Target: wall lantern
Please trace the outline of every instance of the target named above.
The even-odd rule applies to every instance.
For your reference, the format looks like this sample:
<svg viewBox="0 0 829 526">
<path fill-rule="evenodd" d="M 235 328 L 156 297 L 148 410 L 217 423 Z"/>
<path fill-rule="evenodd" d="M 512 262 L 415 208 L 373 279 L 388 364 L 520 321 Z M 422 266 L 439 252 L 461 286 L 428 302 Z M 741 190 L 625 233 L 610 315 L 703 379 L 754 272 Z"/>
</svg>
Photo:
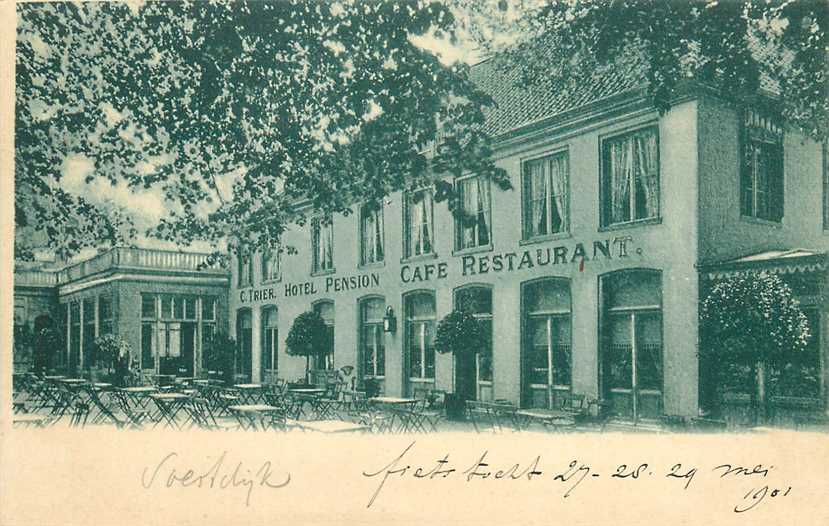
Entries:
<svg viewBox="0 0 829 526">
<path fill-rule="evenodd" d="M 397 321 L 392 306 L 387 306 L 386 312 L 383 320 L 384 332 L 395 334 L 396 330 L 396 325 Z"/>
</svg>

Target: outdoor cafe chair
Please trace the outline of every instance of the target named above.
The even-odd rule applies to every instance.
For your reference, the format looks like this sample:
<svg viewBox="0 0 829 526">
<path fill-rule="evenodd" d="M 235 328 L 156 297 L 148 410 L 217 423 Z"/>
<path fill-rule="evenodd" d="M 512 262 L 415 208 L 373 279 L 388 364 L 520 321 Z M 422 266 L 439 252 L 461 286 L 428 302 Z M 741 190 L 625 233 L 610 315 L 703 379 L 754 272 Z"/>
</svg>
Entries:
<svg viewBox="0 0 829 526">
<path fill-rule="evenodd" d="M 69 425 L 72 427 L 83 427 L 86 425 L 90 410 L 89 404 L 85 402 L 76 401 L 74 405 L 74 411 L 71 413 Z"/>
<path fill-rule="evenodd" d="M 134 406 L 131 397 L 124 391 L 116 389 L 110 393 L 116 400 L 121 411 L 126 419 L 125 421 L 118 419 L 121 423 L 118 427 L 123 427 L 127 425 L 138 428 L 142 427 L 147 421 L 153 421 L 151 410 Z"/>
<path fill-rule="evenodd" d="M 191 428 L 195 426 L 205 430 L 235 430 L 239 428 L 238 422 L 234 419 L 232 420 L 220 417 L 218 419 L 213 412 L 210 402 L 207 399 L 199 397 L 193 397 L 183 406 L 189 415 L 189 420 L 184 423 Z"/>
<path fill-rule="evenodd" d="M 214 397 L 216 412 L 217 416 L 228 416 L 230 413 L 227 407 L 239 404 L 241 399 L 239 391 L 232 388 L 220 388 Z"/>
</svg>

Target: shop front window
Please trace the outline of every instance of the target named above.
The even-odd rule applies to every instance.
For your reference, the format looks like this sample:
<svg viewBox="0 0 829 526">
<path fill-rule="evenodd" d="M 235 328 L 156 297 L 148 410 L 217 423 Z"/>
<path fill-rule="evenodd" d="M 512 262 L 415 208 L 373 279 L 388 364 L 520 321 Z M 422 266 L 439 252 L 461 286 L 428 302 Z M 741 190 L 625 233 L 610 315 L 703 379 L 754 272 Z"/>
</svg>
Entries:
<svg viewBox="0 0 829 526">
<path fill-rule="evenodd" d="M 572 369 L 571 332 L 571 299 L 569 282 L 562 279 L 546 279 L 525 284 L 523 290 L 525 312 L 524 403 L 533 407 L 542 407 L 555 406 L 559 394 L 570 390 Z"/>
<path fill-rule="evenodd" d="M 362 370 L 363 378 L 382 378 L 385 373 L 385 335 L 383 331 L 383 319 L 385 302 L 383 298 L 369 298 L 360 302 L 361 322 L 361 335 L 360 339 L 362 359 Z"/>
<path fill-rule="evenodd" d="M 335 329 L 334 320 L 334 302 L 326 300 L 315 304 L 314 309 L 324 321 L 326 328 L 326 347 L 324 355 L 316 357 L 317 362 L 313 365 L 317 369 L 325 369 L 332 370 L 334 367 L 334 333 Z"/>
<path fill-rule="evenodd" d="M 435 354 L 434 343 L 436 318 L 434 293 L 428 292 L 418 292 L 407 296 L 405 303 L 406 319 L 406 354 L 408 358 L 408 363 L 409 393 L 413 392 L 415 387 L 419 384 L 434 382 L 435 373 Z"/>
<path fill-rule="evenodd" d="M 235 360 L 235 373 L 243 375 L 250 375 L 252 365 L 251 361 L 252 351 L 252 318 L 250 309 L 243 309 L 238 311 L 237 316 L 237 350 Z"/>
<path fill-rule="evenodd" d="M 263 372 L 275 375 L 278 368 L 278 315 L 276 307 L 266 307 L 262 313 L 262 340 L 261 367 Z"/>
<path fill-rule="evenodd" d="M 493 377 L 492 358 L 492 319 L 492 291 L 489 287 L 477 286 L 471 286 L 457 290 L 455 296 L 455 308 L 470 313 L 484 328 L 485 340 L 481 348 L 475 353 L 475 369 L 476 399 L 481 400 L 491 398 Z"/>
<path fill-rule="evenodd" d="M 602 290 L 604 299 L 605 345 L 602 357 L 604 392 L 616 414 L 634 419 L 658 417 L 662 413 L 663 351 L 661 295 L 661 274 L 657 271 L 637 270 L 616 272 L 602 277 Z"/>
</svg>

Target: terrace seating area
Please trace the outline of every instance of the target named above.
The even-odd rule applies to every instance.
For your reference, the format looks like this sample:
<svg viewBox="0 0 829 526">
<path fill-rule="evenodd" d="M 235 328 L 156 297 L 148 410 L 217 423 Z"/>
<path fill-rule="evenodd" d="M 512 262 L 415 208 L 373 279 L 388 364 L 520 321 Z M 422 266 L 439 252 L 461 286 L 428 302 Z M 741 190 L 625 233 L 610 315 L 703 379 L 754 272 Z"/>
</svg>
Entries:
<svg viewBox="0 0 829 526">
<path fill-rule="evenodd" d="M 195 428 L 213 431 L 292 431 L 331 433 L 411 434 L 444 431 L 463 431 L 483 433 L 538 432 L 549 433 L 619 431 L 668 432 L 707 431 L 724 429 L 723 424 L 706 419 L 684 419 L 666 416 L 662 420 L 634 423 L 611 415 L 605 402 L 576 394 L 561 394 L 552 408 L 521 408 L 507 400 L 465 401 L 459 413 L 452 414 L 449 393 L 435 389 L 416 389 L 412 397 L 368 396 L 365 391 L 351 389 L 335 380 L 326 384 L 289 383 L 279 378 L 268 384 L 236 383 L 229 385 L 215 377 L 199 378 L 157 375 L 125 387 L 59 375 L 38 375 L 31 373 L 14 373 L 13 378 L 13 428 L 42 428 L 60 425 L 81 428 L 88 426 L 111 426 L 118 429 L 163 429 L 186 430 Z"/>
<path fill-rule="evenodd" d="M 146 384 L 123 387 L 60 375 L 39 375 L 25 373 L 14 375 L 13 396 L 13 428 L 41 428 L 54 426 L 60 423 L 73 427 L 106 425 L 121 429 L 163 429 L 186 430 L 196 428 L 209 430 L 274 431 L 297 430 L 326 433 L 424 433 L 437 431 L 443 419 L 443 411 L 433 393 L 423 393 L 423 398 L 367 397 L 365 392 L 345 389 L 345 384 L 333 383 L 325 386 L 290 384 L 279 378 L 268 384 L 241 383 L 230 385 L 213 378 L 196 378 L 159 375 L 149 378 Z"/>
</svg>

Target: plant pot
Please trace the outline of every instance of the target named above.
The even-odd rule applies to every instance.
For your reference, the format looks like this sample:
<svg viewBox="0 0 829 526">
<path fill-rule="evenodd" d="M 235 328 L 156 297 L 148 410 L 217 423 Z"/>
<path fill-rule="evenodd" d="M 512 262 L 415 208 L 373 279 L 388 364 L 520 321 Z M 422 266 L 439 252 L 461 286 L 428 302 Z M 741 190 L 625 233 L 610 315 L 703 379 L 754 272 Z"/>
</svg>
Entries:
<svg viewBox="0 0 829 526">
<path fill-rule="evenodd" d="M 446 419 L 452 421 L 466 421 L 465 406 L 466 399 L 460 395 L 453 393 L 447 393 L 445 396 L 445 401 Z"/>
</svg>

